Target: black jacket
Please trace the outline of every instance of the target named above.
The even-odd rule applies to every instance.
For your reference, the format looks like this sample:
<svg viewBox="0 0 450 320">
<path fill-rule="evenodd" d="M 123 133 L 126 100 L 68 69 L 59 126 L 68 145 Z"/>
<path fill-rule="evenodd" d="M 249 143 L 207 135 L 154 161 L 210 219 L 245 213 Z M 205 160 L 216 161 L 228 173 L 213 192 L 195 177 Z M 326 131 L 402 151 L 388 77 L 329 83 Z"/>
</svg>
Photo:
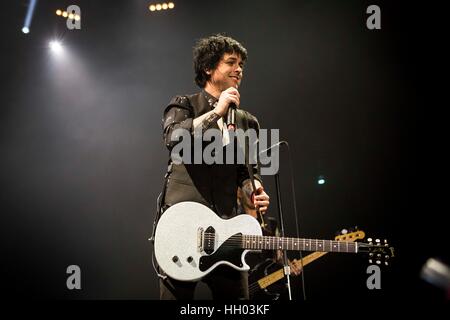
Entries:
<svg viewBox="0 0 450 320">
<path fill-rule="evenodd" d="M 236 215 L 237 198 L 237 189 L 249 176 L 247 167 L 243 164 L 174 164 L 170 159 L 166 179 L 165 196 L 162 203 L 167 207 L 182 201 L 195 201 L 206 205 L 223 218 L 229 218 Z M 193 120 L 203 114 L 212 110 L 211 101 L 208 102 L 207 97 L 204 92 L 186 96 L 175 96 L 164 111 L 163 123 L 164 141 L 170 152 L 177 142 L 169 140 L 174 129 L 183 128 L 190 131 L 191 135 L 193 131 Z M 259 125 L 257 119 L 248 112 L 238 109 L 236 115 L 236 127 L 244 130 L 252 128 L 259 132 Z M 255 179 L 261 180 L 257 164 L 251 166 Z M 212 127 L 218 129 L 217 123 Z"/>
</svg>

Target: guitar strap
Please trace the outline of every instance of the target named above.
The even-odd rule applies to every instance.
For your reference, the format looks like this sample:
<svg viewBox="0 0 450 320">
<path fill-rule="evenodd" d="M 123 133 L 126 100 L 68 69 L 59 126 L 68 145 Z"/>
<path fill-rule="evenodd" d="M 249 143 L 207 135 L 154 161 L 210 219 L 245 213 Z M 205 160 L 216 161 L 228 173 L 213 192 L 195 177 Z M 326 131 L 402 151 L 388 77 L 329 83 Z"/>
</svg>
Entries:
<svg viewBox="0 0 450 320">
<path fill-rule="evenodd" d="M 257 191 L 255 183 L 255 180 L 252 167 L 249 160 L 250 155 L 249 152 L 249 141 L 248 137 L 244 137 L 244 145 L 245 151 L 244 156 L 245 162 L 249 176 L 251 182 L 253 193 L 256 197 Z M 259 207 L 257 210 L 258 218 L 262 228 L 265 229 L 267 225 L 264 221 L 263 214 L 259 211 Z M 249 123 L 247 115 L 244 113 L 240 113 L 244 115 L 246 125 L 246 129 L 250 128 L 249 127 Z M 258 157 L 256 157 L 257 161 Z M 259 131 L 258 134 L 259 136 Z"/>
<path fill-rule="evenodd" d="M 172 171 L 172 162 L 170 159 L 169 162 L 168 169 L 164 177 L 164 181 L 162 190 L 160 194 L 158 195 L 157 200 L 155 217 L 153 225 L 152 235 L 150 239 L 150 241 L 154 241 L 154 238 L 157 224 L 161 215 L 167 208 L 163 207 L 167 186 L 168 178 L 170 174 Z"/>
</svg>

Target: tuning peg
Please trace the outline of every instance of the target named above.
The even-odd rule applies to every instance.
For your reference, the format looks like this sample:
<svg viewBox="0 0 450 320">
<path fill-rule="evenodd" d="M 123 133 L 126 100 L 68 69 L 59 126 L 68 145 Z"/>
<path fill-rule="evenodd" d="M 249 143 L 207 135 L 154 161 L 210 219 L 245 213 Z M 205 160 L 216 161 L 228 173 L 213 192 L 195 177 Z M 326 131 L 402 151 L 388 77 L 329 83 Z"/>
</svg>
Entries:
<svg viewBox="0 0 450 320">
<path fill-rule="evenodd" d="M 378 246 L 380 243 L 380 239 L 376 239 L 375 241 L 377 244 Z"/>
<path fill-rule="evenodd" d="M 368 238 L 367 240 L 368 242 L 372 242 L 372 238 Z"/>
<path fill-rule="evenodd" d="M 348 230 L 344 228 L 344 229 L 341 230 L 341 235 L 344 235 L 348 233 Z"/>
<path fill-rule="evenodd" d="M 381 261 L 380 260 L 376 260 L 376 264 L 379 264 L 377 265 L 381 264 Z"/>
<path fill-rule="evenodd" d="M 374 260 L 370 259 L 368 260 L 370 264 L 374 263 L 372 261 Z"/>
<path fill-rule="evenodd" d="M 388 266 L 389 265 L 388 261 L 385 261 L 385 265 Z"/>
</svg>

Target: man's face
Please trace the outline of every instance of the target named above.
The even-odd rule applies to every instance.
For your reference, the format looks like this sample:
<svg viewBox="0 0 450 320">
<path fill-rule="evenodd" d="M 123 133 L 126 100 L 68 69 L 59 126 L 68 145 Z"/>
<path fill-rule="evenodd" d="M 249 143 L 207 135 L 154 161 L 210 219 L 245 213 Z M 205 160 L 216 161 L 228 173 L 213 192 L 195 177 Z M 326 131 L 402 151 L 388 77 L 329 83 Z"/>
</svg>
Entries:
<svg viewBox="0 0 450 320">
<path fill-rule="evenodd" d="M 210 81 L 215 87 L 221 91 L 223 91 L 231 87 L 239 88 L 241 82 L 243 74 L 243 62 L 240 55 L 236 53 L 229 54 L 225 53 L 219 62 L 217 67 L 211 72 L 211 77 Z"/>
</svg>

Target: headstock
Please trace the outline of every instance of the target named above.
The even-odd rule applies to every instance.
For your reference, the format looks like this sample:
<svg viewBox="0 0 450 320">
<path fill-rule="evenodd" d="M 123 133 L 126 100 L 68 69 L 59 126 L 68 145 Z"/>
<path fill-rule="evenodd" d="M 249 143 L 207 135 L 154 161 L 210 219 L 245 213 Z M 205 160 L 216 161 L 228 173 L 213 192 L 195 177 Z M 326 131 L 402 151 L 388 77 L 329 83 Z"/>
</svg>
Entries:
<svg viewBox="0 0 450 320">
<path fill-rule="evenodd" d="M 355 229 L 355 231 L 351 232 L 345 229 L 343 229 L 340 233 L 340 234 L 335 236 L 335 240 L 338 241 L 348 241 L 352 242 L 358 240 L 364 239 L 365 235 L 364 231 Z"/>
<path fill-rule="evenodd" d="M 390 259 L 394 257 L 394 248 L 389 245 L 386 239 L 382 241 L 378 239 L 367 238 L 367 243 L 361 243 L 359 249 L 364 249 L 360 251 L 368 252 L 369 256 L 369 263 L 373 264 L 382 265 L 389 265 Z"/>
</svg>

